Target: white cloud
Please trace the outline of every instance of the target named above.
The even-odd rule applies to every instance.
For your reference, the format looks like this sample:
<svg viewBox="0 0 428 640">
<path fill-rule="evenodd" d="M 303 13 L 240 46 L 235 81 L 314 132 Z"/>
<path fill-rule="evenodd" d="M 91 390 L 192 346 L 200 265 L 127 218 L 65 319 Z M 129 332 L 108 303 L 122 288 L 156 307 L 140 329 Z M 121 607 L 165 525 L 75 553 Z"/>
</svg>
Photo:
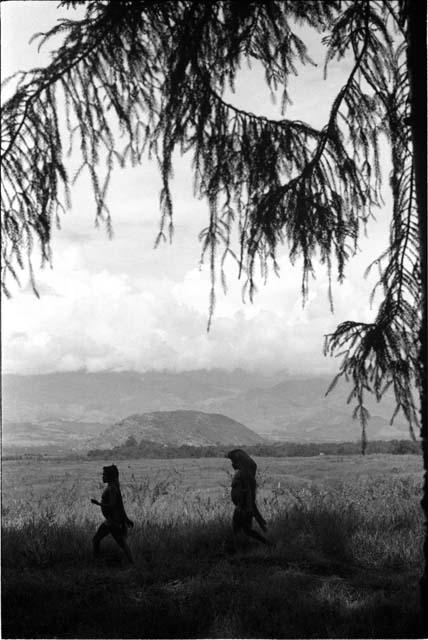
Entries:
<svg viewBox="0 0 428 640">
<path fill-rule="evenodd" d="M 327 278 L 322 272 L 309 296 L 306 306 L 302 306 L 297 268 L 290 267 L 285 256 L 281 261 L 283 277 L 272 277 L 266 286 L 261 287 L 253 304 L 243 304 L 234 268 L 229 275 L 230 290 L 226 297 L 218 286 L 218 302 L 211 332 L 207 333 L 209 278 L 207 270 L 191 269 L 179 280 L 151 275 L 145 278 L 139 275 L 88 270 L 81 250 L 73 246 L 63 251 L 60 262 L 55 269 L 41 272 L 41 289 L 45 291 L 40 300 L 28 295 L 18 295 L 3 304 L 3 365 L 5 371 L 23 373 L 86 368 L 92 371 L 106 369 L 131 369 L 140 370 L 169 368 L 181 370 L 203 367 L 243 367 L 248 369 L 261 368 L 271 370 L 286 368 L 302 371 L 332 369 L 335 363 L 322 357 L 323 334 L 333 330 L 338 322 L 353 316 L 368 321 L 371 313 L 367 310 L 368 283 L 364 288 L 348 280 L 336 290 L 336 314 L 331 316 L 326 294 Z"/>
</svg>

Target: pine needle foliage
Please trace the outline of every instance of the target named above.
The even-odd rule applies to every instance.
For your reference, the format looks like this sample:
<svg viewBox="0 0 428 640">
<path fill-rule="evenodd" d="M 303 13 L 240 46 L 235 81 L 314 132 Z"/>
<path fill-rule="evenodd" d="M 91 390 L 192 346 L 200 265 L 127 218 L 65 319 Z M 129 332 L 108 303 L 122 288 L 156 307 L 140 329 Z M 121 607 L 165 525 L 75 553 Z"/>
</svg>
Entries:
<svg viewBox="0 0 428 640">
<path fill-rule="evenodd" d="M 385 391 L 392 385 L 397 404 L 391 423 L 401 408 L 409 424 L 411 436 L 415 439 L 415 429 L 419 423 L 417 410 L 413 395 L 415 388 L 422 389 L 419 336 L 422 310 L 422 278 L 420 262 L 420 244 L 411 134 L 410 92 L 405 43 L 401 41 L 394 49 L 389 42 L 382 66 L 377 59 L 370 59 L 362 71 L 364 79 L 377 95 L 381 116 L 380 130 L 386 135 L 390 143 L 392 163 L 390 182 L 393 199 L 392 223 L 390 229 L 390 242 L 386 251 L 367 268 L 367 273 L 376 265 L 379 271 L 379 280 L 372 293 L 372 301 L 378 288 L 382 291 L 383 297 L 373 323 L 345 322 L 339 325 L 333 334 L 326 336 L 325 352 L 342 356 L 341 369 L 329 388 L 333 388 L 340 376 L 352 380 L 353 387 L 349 400 L 356 398 L 357 402 L 354 414 L 362 422 L 362 446 L 364 452 L 366 444 L 366 428 L 369 415 L 364 406 L 364 395 L 367 391 L 373 393 L 379 401 Z M 373 50 L 378 52 L 382 48 L 377 44 Z M 400 21 L 399 25 L 402 29 L 406 24 Z"/>
<path fill-rule="evenodd" d="M 209 223 L 201 232 L 202 260 L 208 259 L 211 275 L 209 323 L 214 311 L 217 280 L 226 287 L 224 268 L 226 258 L 235 259 L 244 278 L 244 292 L 253 300 L 259 268 L 264 279 L 271 269 L 278 273 L 277 251 L 286 243 L 291 261 L 302 259 L 302 293 L 305 300 L 316 261 L 325 263 L 331 283 L 334 268 L 339 281 L 344 279 L 346 262 L 357 248 L 358 238 L 380 201 L 379 137 L 388 137 L 392 156 L 391 186 L 394 200 L 390 245 L 377 262 L 383 299 L 373 324 L 345 322 L 326 341 L 326 353 L 344 355 L 339 374 L 353 380 L 352 398 L 357 400 L 355 412 L 363 426 L 363 443 L 368 414 L 364 406 L 364 391 L 373 391 L 379 399 L 390 384 L 413 432 L 417 420 L 411 388 L 419 382 L 416 367 L 420 318 L 420 274 L 412 148 L 409 123 L 409 83 L 404 51 L 406 24 L 405 3 L 321 0 L 306 1 L 266 0 L 262 2 L 179 0 L 108 0 L 87 2 L 85 19 L 78 21 L 64 20 L 41 37 L 40 44 L 61 33 L 64 39 L 47 67 L 16 75 L 17 89 L 2 109 L 2 232 L 2 288 L 8 296 L 7 278 L 19 279 L 19 269 L 28 269 L 36 293 L 32 262 L 36 243 L 43 263 L 51 261 L 51 225 L 58 224 L 69 199 L 69 188 L 83 170 L 90 173 L 95 204 L 95 219 L 112 233 L 111 216 L 107 203 L 107 193 L 113 167 L 140 164 L 147 153 L 158 162 L 162 180 L 158 242 L 173 238 L 173 204 L 170 185 L 175 151 L 192 154 L 195 194 L 209 203 Z M 325 35 L 326 64 L 346 57 L 353 62 L 348 77 L 334 100 L 325 126 L 318 130 L 304 122 L 285 118 L 273 120 L 239 109 L 225 99 L 226 89 L 233 89 L 241 66 L 251 60 L 262 65 L 270 92 L 282 91 L 282 117 L 291 98 L 288 88 L 289 76 L 298 73 L 301 65 L 313 63 L 298 32 L 303 25 Z M 78 149 L 82 164 L 73 176 L 68 175 L 63 148 Z M 61 5 L 72 7 L 82 3 L 71 1 Z M 234 249 L 234 237 L 238 236 L 238 251 Z"/>
</svg>

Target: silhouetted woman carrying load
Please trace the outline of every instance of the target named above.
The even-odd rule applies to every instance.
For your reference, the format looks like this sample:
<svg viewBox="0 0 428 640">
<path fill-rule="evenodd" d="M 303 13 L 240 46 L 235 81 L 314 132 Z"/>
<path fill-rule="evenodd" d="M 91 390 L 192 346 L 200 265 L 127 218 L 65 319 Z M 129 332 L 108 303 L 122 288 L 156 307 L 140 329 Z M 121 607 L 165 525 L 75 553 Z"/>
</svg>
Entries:
<svg viewBox="0 0 428 640">
<path fill-rule="evenodd" d="M 99 554 L 100 542 L 105 537 L 110 534 L 122 549 L 130 562 L 133 563 L 133 559 L 128 545 L 126 541 L 128 527 L 133 527 L 133 523 L 127 516 L 124 508 L 119 481 L 119 473 L 118 468 L 114 465 L 103 467 L 102 481 L 108 485 L 103 492 L 101 502 L 91 498 L 92 503 L 100 506 L 105 520 L 98 529 L 93 539 L 93 551 L 96 558 Z"/>
<path fill-rule="evenodd" d="M 231 498 L 235 506 L 233 517 L 233 523 L 234 545 L 236 549 L 236 537 L 241 531 L 246 535 L 259 541 L 266 545 L 271 546 L 271 544 L 263 535 L 252 529 L 252 522 L 254 517 L 262 530 L 266 532 L 266 522 L 260 513 L 256 503 L 256 474 L 257 466 L 254 460 L 244 451 L 240 449 L 236 449 L 229 452 L 226 456 L 232 461 L 232 466 L 236 471 L 232 481 L 231 494 Z"/>
</svg>

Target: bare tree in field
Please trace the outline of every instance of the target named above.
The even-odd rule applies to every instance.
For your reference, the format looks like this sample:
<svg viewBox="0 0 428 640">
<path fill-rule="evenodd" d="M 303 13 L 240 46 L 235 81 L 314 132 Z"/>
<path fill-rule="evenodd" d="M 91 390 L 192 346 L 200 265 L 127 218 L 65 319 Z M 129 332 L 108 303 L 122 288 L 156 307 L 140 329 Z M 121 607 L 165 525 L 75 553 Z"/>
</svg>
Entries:
<svg viewBox="0 0 428 640">
<path fill-rule="evenodd" d="M 292 263 L 299 256 L 303 259 L 302 294 L 305 299 L 315 257 L 320 256 L 331 278 L 333 267 L 343 281 L 347 260 L 355 251 L 362 230 L 380 200 L 379 138 L 388 139 L 392 162 L 391 184 L 393 204 L 389 246 L 376 261 L 382 298 L 373 323 L 345 322 L 326 338 L 325 353 L 343 355 L 338 374 L 351 380 L 356 417 L 361 421 L 364 448 L 368 415 L 364 405 L 364 394 L 373 392 L 378 400 L 390 385 L 412 433 L 420 427 L 425 471 L 423 509 L 427 517 L 427 504 L 426 323 L 426 78 L 425 43 L 426 3 L 421 0 L 290 1 L 278 0 L 242 3 L 224 0 L 204 2 L 198 0 L 156 1 L 107 0 L 86 2 L 86 17 L 79 21 L 63 21 L 42 37 L 42 42 L 62 32 L 65 37 L 46 68 L 18 74 L 16 91 L 3 107 L 2 158 L 2 260 L 2 286 L 6 295 L 8 278 L 19 279 L 19 269 L 28 269 L 36 292 L 31 260 L 37 249 L 45 262 L 50 260 L 51 229 L 68 200 L 69 179 L 62 151 L 68 129 L 68 144 L 79 148 L 82 170 L 91 175 L 97 220 L 111 225 L 106 193 L 114 166 L 140 163 L 146 152 L 158 161 L 162 178 L 159 242 L 173 235 L 173 205 L 170 186 L 175 149 L 193 154 L 195 192 L 209 203 L 209 220 L 201 232 L 202 252 L 211 268 L 210 321 L 214 310 L 217 279 L 224 283 L 224 260 L 237 259 L 250 299 L 255 293 L 255 270 L 259 265 L 264 277 L 277 268 L 277 249 L 286 242 Z M 242 62 L 250 58 L 262 65 L 270 91 L 282 90 L 284 112 L 289 99 L 288 82 L 298 63 L 311 63 L 304 41 L 297 35 L 296 24 L 312 28 L 324 36 L 327 63 L 347 57 L 353 66 L 333 101 L 326 125 L 318 130 L 299 120 L 272 120 L 237 108 L 225 100 L 225 90 L 233 85 Z M 66 134 L 59 122 L 59 99 L 66 109 Z M 113 121 L 119 122 L 122 138 L 115 139 Z M 421 581 L 423 599 L 427 594 L 427 571 Z M 239 236 L 239 251 L 233 252 L 232 237 Z M 61 2 L 66 8 L 80 2 Z"/>
</svg>

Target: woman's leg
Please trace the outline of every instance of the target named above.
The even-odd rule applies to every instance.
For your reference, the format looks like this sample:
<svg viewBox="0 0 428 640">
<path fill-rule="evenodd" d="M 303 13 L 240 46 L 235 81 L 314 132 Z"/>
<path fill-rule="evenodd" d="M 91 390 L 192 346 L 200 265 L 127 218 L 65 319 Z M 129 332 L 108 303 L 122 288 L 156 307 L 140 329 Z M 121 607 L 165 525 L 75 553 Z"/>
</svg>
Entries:
<svg viewBox="0 0 428 640">
<path fill-rule="evenodd" d="M 117 543 L 124 552 L 129 562 L 133 564 L 133 558 L 129 547 L 126 540 L 127 533 L 126 526 L 120 527 L 121 526 L 112 527 L 110 532 Z"/>
<path fill-rule="evenodd" d="M 110 531 L 109 527 L 106 523 L 102 523 L 98 529 L 96 533 L 93 538 L 93 552 L 94 556 L 98 556 L 99 555 L 100 543 L 102 539 L 108 535 L 109 535 Z"/>
<path fill-rule="evenodd" d="M 247 536 L 257 540 L 261 542 L 266 545 L 270 546 L 271 542 L 270 544 L 267 539 L 256 531 L 251 528 L 251 527 L 252 526 L 243 528 L 243 531 Z"/>
</svg>

